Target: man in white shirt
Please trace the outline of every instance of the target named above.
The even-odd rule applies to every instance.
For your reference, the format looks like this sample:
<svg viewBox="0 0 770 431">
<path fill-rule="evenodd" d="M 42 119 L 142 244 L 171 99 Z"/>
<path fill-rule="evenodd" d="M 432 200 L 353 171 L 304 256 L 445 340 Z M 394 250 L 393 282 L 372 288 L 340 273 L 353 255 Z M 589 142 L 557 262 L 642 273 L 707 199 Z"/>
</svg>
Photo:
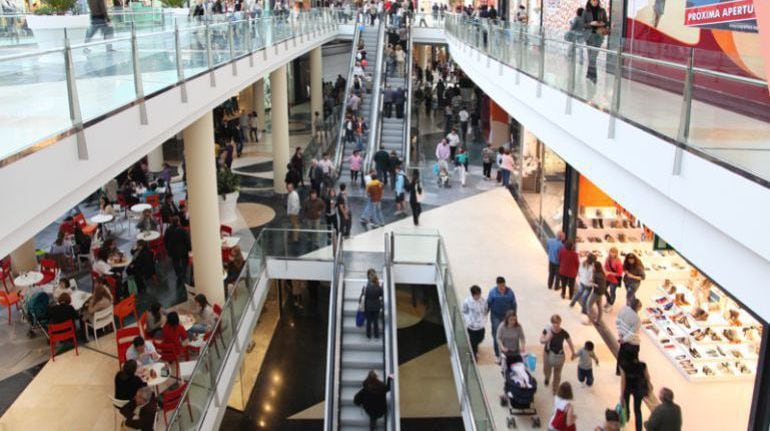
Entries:
<svg viewBox="0 0 770 431">
<path fill-rule="evenodd" d="M 131 346 L 126 350 L 126 360 L 134 360 L 141 366 L 149 365 L 159 360 L 160 357 L 151 341 L 145 341 L 140 335 L 134 338 Z"/>
<path fill-rule="evenodd" d="M 636 298 L 632 298 L 625 307 L 620 310 L 616 319 L 616 325 L 618 336 L 619 348 L 617 358 L 616 374 L 620 376 L 620 368 L 634 357 L 638 358 L 640 346 L 640 338 L 639 334 L 641 323 L 638 313 L 642 306 L 641 301 Z"/>
<path fill-rule="evenodd" d="M 300 200 L 299 196 L 292 183 L 287 183 L 287 203 L 286 210 L 292 226 L 292 242 L 299 242 L 299 224 Z"/>
<path fill-rule="evenodd" d="M 456 151 L 460 143 L 460 138 L 455 128 L 452 128 L 450 132 L 446 137 L 448 143 L 450 147 L 450 160 L 454 162 Z"/>
<path fill-rule="evenodd" d="M 484 340 L 486 317 L 488 313 L 488 308 L 487 301 L 483 298 L 481 288 L 475 285 L 470 288 L 470 295 L 465 300 L 462 305 L 462 313 L 473 352 L 476 357 L 478 353 L 478 345 Z"/>
<path fill-rule="evenodd" d="M 458 114 L 459 119 L 460 123 L 460 129 L 461 133 L 460 135 L 464 145 L 466 141 L 466 137 L 468 129 L 468 122 L 470 115 L 464 106 L 462 107 Z"/>
</svg>

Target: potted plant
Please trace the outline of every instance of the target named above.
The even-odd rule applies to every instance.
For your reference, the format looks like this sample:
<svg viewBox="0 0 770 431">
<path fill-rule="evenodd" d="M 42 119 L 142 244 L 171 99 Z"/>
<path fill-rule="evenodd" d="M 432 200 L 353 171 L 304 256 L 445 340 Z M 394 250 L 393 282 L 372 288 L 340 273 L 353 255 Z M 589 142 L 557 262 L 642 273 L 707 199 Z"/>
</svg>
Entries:
<svg viewBox="0 0 770 431">
<path fill-rule="evenodd" d="M 236 207 L 239 194 L 240 178 L 227 167 L 221 167 L 217 173 L 217 187 L 219 198 L 219 207 L 220 223 L 226 223 L 231 222 L 237 219 Z"/>
</svg>

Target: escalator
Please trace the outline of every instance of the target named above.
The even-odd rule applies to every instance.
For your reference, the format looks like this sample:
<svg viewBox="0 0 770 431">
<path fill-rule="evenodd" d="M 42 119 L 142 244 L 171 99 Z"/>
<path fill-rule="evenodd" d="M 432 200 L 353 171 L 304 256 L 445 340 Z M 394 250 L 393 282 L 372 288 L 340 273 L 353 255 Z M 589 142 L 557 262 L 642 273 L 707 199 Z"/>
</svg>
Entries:
<svg viewBox="0 0 770 431">
<path fill-rule="evenodd" d="M 402 75 L 394 72 L 386 76 L 385 81 L 386 87 L 384 91 L 388 91 L 388 86 L 391 91 L 403 91 L 405 101 L 400 119 L 397 114 L 396 108 L 389 118 L 386 114 L 382 114 L 379 128 L 379 145 L 389 153 L 395 151 L 399 159 L 403 161 L 403 167 L 405 171 L 408 168 L 410 160 L 409 141 L 409 137 L 411 109 L 411 103 L 412 81 L 411 77 L 412 69 L 412 51 L 411 28 L 408 24 L 407 28 L 408 40 L 406 55 L 407 59 L 405 64 L 406 68 Z"/>
<path fill-rule="evenodd" d="M 327 387 L 325 431 L 363 431 L 369 429 L 369 418 L 361 407 L 354 405 L 354 399 L 369 371 L 374 370 L 383 381 L 391 374 L 394 379 L 388 394 L 388 411 L 384 420 L 379 419 L 376 430 L 400 430 L 398 403 L 397 353 L 395 311 L 395 292 L 390 269 L 385 263 L 390 261 L 386 243 L 386 253 L 351 253 L 347 255 L 340 250 L 336 273 L 337 284 L 332 291 L 330 318 L 329 325 L 329 347 L 332 353 L 327 359 Z M 356 316 L 362 291 L 367 282 L 366 273 L 367 268 L 375 268 L 380 276 L 384 291 L 383 300 L 384 312 L 380 327 L 381 333 L 379 338 L 367 338 L 365 327 L 356 327 Z M 331 312 L 337 313 L 332 318 Z"/>
<path fill-rule="evenodd" d="M 363 136 L 361 145 L 362 149 L 362 157 L 367 158 L 371 156 L 367 149 L 372 139 L 372 121 L 376 121 L 376 115 L 372 115 L 379 103 L 380 96 L 374 89 L 378 88 L 380 81 L 380 71 L 383 58 L 383 37 L 384 25 L 365 26 L 362 31 L 357 26 L 353 41 L 351 59 L 343 105 L 345 106 L 352 90 L 353 80 L 353 71 L 359 44 L 363 43 L 366 51 L 368 65 L 365 70 L 366 74 L 371 73 L 371 91 L 362 91 L 359 113 L 369 127 Z M 356 147 L 356 142 L 345 142 L 345 108 L 342 112 L 336 152 L 334 162 L 338 173 L 349 173 L 349 159 Z"/>
</svg>

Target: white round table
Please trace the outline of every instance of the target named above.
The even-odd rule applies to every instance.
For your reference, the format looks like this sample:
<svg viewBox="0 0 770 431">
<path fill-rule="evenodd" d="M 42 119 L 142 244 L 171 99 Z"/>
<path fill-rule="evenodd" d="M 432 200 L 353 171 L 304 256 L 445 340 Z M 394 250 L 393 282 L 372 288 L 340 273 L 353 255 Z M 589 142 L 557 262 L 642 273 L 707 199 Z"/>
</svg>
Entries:
<svg viewBox="0 0 770 431">
<path fill-rule="evenodd" d="M 89 220 L 93 223 L 97 224 L 101 224 L 108 223 L 114 220 L 114 216 L 113 215 L 105 214 L 99 214 L 92 216 Z"/>
<path fill-rule="evenodd" d="M 149 210 L 153 207 L 149 204 L 143 203 L 139 203 L 132 206 L 131 206 L 130 210 L 135 213 L 141 213 L 145 210 Z"/>
<path fill-rule="evenodd" d="M 14 284 L 19 287 L 27 287 L 32 286 L 42 281 L 44 277 L 42 273 L 37 271 L 29 271 L 24 273 L 23 273 L 14 279 Z"/>
<path fill-rule="evenodd" d="M 157 362 L 152 364 L 141 366 L 139 374 L 144 382 L 150 387 L 156 387 L 162 384 L 168 380 L 170 376 L 170 370 L 165 362 Z M 166 377 L 162 376 L 162 372 L 164 368 L 168 369 L 169 374 Z M 156 374 L 154 378 L 150 376 L 150 370 L 154 370 Z"/>
<path fill-rule="evenodd" d="M 157 231 L 151 230 L 149 231 L 141 232 L 137 235 L 137 239 L 139 240 L 143 240 L 147 242 L 150 242 L 156 240 L 160 237 L 160 233 Z"/>
</svg>

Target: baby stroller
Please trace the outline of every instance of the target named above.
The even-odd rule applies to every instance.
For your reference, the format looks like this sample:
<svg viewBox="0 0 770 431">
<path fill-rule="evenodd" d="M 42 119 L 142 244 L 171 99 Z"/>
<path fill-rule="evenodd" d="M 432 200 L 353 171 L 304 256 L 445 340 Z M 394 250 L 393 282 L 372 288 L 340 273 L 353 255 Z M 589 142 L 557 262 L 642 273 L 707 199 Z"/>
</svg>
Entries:
<svg viewBox="0 0 770 431">
<path fill-rule="evenodd" d="M 42 332 L 43 335 L 48 336 L 47 326 L 48 322 L 48 310 L 50 299 L 49 295 L 43 291 L 39 291 L 30 295 L 26 300 L 22 309 L 23 316 L 30 326 L 30 328 L 27 335 L 31 338 L 35 336 L 37 331 Z"/>
<path fill-rule="evenodd" d="M 531 416 L 532 424 L 532 428 L 539 428 L 541 424 L 537 411 L 533 406 L 535 394 L 537 389 L 537 382 L 531 372 L 534 368 L 534 361 L 527 355 L 528 360 L 526 365 L 521 355 L 515 355 L 511 356 L 506 356 L 503 373 L 505 381 L 504 386 L 504 394 L 500 399 L 502 407 L 508 407 L 510 415 L 506 421 L 508 428 L 517 428 L 515 416 Z"/>
</svg>

